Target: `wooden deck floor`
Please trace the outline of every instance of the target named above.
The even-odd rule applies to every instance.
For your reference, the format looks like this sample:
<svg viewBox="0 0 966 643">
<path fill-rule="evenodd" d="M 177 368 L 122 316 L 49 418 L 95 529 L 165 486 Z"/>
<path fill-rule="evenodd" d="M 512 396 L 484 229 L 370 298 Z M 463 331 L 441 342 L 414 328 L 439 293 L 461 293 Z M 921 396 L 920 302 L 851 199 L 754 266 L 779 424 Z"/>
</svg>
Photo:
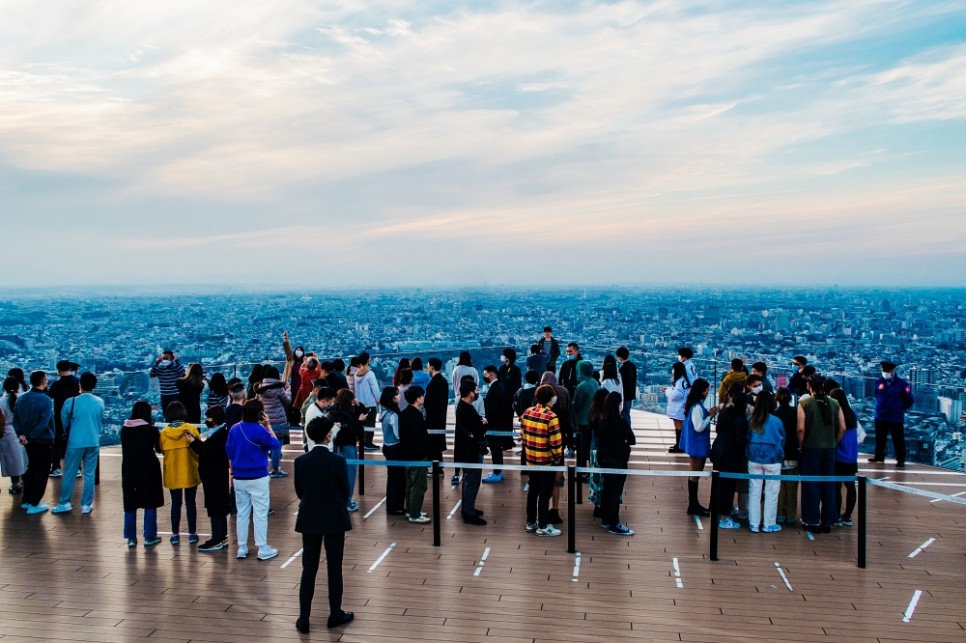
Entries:
<svg viewBox="0 0 966 643">
<path fill-rule="evenodd" d="M 798 528 L 775 534 L 722 532 L 718 563 L 708 561 L 709 527 L 685 516 L 685 478 L 630 477 L 621 516 L 638 532 L 632 538 L 613 537 L 597 527 L 588 504 L 578 506 L 577 556 L 566 553 L 566 537 L 538 538 L 524 532 L 524 495 L 518 473 L 508 473 L 504 484 L 483 486 L 479 502 L 491 524 L 481 529 L 447 517 L 460 495 L 444 483 L 442 499 L 442 547 L 432 547 L 432 525 L 416 526 L 386 515 L 383 506 L 366 516 L 384 496 L 384 468 L 367 469 L 366 490 L 347 541 L 345 608 L 356 612 L 356 622 L 335 631 L 324 629 L 325 583 L 320 577 L 312 634 L 296 633 L 300 538 L 292 529 L 297 506 L 291 479 L 273 480 L 270 541 L 281 553 L 274 561 L 235 560 L 234 549 L 205 555 L 186 543 L 129 550 L 122 538 L 119 449 L 102 449 L 102 475 L 93 513 L 26 517 L 10 495 L 0 523 L 0 636 L 6 640 L 132 641 L 139 640 L 259 642 L 292 639 L 355 641 L 594 641 L 611 640 L 740 641 L 966 641 L 966 507 L 878 488 L 869 488 L 869 568 L 856 568 L 856 528 L 842 528 L 811 540 Z M 673 434 L 664 417 L 634 412 L 639 441 L 632 467 L 683 470 L 685 460 L 665 453 Z M 966 492 L 966 477 L 915 465 L 901 473 L 884 464 L 873 475 L 944 493 Z M 903 620 L 917 591 L 922 593 L 907 623 Z M 159 512 L 160 530 L 170 529 L 166 509 Z M 54 499 L 60 482 L 51 480 L 46 500 Z M 208 520 L 201 510 L 200 527 L 207 532 Z M 914 557 L 909 556 L 930 539 L 936 539 Z M 293 445 L 286 459 L 301 452 Z"/>
</svg>

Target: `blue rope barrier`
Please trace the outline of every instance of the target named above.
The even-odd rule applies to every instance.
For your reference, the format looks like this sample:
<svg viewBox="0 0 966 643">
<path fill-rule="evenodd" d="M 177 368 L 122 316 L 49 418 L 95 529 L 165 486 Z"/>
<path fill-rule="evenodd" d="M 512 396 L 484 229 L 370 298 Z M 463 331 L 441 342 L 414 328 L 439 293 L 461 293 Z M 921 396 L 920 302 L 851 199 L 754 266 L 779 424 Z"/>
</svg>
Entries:
<svg viewBox="0 0 966 643">
<path fill-rule="evenodd" d="M 791 475 L 774 475 L 724 472 L 719 472 L 719 477 L 731 479 L 751 479 L 772 480 L 789 481 L 812 482 L 857 482 L 857 476 L 813 476 Z"/>
</svg>

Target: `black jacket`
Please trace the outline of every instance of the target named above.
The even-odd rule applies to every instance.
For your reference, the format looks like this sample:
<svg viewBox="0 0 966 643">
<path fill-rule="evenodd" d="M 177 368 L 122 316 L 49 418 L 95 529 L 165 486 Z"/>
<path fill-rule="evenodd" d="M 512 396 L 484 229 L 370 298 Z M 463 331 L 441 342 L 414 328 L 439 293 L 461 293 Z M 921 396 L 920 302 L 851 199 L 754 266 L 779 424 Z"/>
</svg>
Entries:
<svg viewBox="0 0 966 643">
<path fill-rule="evenodd" d="M 357 418 L 362 412 L 363 407 L 359 407 L 353 406 L 351 411 L 330 407 L 328 411 L 328 416 L 333 422 L 342 425 L 338 433 L 334 442 L 334 446 L 341 447 L 353 445 L 357 445 L 364 433 L 364 423 Z"/>
<path fill-rule="evenodd" d="M 438 372 L 428 383 L 424 401 L 426 429 L 446 429 L 448 399 L 450 388 L 445 377 Z M 447 448 L 445 435 L 434 435 L 429 436 L 432 453 L 438 458 Z"/>
<path fill-rule="evenodd" d="M 498 380 L 503 386 L 506 392 L 508 398 L 512 399 L 515 394 L 522 386 L 522 374 L 520 368 L 514 363 L 501 365 L 498 370 Z"/>
<path fill-rule="evenodd" d="M 399 415 L 399 439 L 400 457 L 404 460 L 420 461 L 430 458 L 430 443 L 425 421 L 420 410 L 409 404 Z"/>
<path fill-rule="evenodd" d="M 460 400 L 457 404 L 455 411 L 455 422 L 456 426 L 454 448 L 454 462 L 476 463 L 481 452 L 481 443 L 485 438 L 487 428 L 479 414 L 472 405 Z"/>
<path fill-rule="evenodd" d="M 498 380 L 491 383 L 484 401 L 485 414 L 488 424 L 488 429 L 492 431 L 510 431 L 513 427 L 513 415 L 512 397 L 501 382 Z M 492 436 L 489 442 L 491 447 L 503 450 L 511 449 L 515 445 L 511 436 Z"/>
<path fill-rule="evenodd" d="M 350 498 L 347 464 L 344 458 L 329 451 L 325 446 L 318 445 L 310 451 L 296 458 L 294 465 L 294 484 L 296 493 L 300 500 L 298 513 L 294 531 L 305 534 L 322 535 L 343 533 L 352 529 L 351 521 L 346 506 Z"/>
<path fill-rule="evenodd" d="M 131 512 L 140 509 L 153 509 L 164 506 L 164 496 L 160 463 L 156 454 L 160 452 L 160 435 L 157 427 L 151 425 L 125 426 L 119 431 L 122 450 L 121 481 L 124 512 Z"/>
<path fill-rule="evenodd" d="M 209 516 L 226 516 L 230 513 L 229 488 L 229 460 L 227 455 L 226 446 L 228 434 L 228 427 L 223 427 L 215 431 L 206 441 L 196 440 L 188 446 L 199 455 L 199 472 L 203 485 L 205 504 Z"/>
<path fill-rule="evenodd" d="M 599 461 L 606 458 L 620 460 L 622 467 L 626 467 L 631 453 L 631 446 L 636 444 L 636 437 L 628 424 L 621 419 L 615 421 L 604 420 L 599 424 L 598 431 L 597 452 Z"/>
<path fill-rule="evenodd" d="M 564 361 L 560 369 L 558 380 L 559 384 L 565 388 L 569 392 L 572 398 L 578 382 L 576 364 L 584 358 L 578 354 L 574 360 L 569 359 Z"/>
<path fill-rule="evenodd" d="M 623 389 L 623 398 L 625 403 L 631 402 L 636 398 L 637 378 L 637 369 L 635 364 L 628 359 L 619 366 L 619 373 L 622 381 Z"/>
</svg>

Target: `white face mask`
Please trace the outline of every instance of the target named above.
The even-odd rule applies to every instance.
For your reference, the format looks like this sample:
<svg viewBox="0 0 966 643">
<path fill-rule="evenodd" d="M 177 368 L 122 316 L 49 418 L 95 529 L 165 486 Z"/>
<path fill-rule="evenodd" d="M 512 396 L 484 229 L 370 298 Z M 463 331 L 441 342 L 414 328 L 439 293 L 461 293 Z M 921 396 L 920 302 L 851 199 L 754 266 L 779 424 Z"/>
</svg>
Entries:
<svg viewBox="0 0 966 643">
<path fill-rule="evenodd" d="M 171 365 L 171 360 L 162 360 L 160 365 L 166 367 Z"/>
<path fill-rule="evenodd" d="M 882 374 L 882 378 L 888 380 L 892 378 L 893 377 L 893 373 L 891 372 L 887 372 L 883 371 Z"/>
<path fill-rule="evenodd" d="M 758 394 L 762 392 L 763 388 L 763 386 L 759 385 L 752 388 L 752 392 L 757 395 Z"/>
<path fill-rule="evenodd" d="M 501 354 L 500 359 L 501 361 L 505 363 L 509 361 L 507 357 L 502 355 Z"/>
<path fill-rule="evenodd" d="M 304 351 L 298 350 L 294 353 L 296 357 L 301 357 L 303 356 L 303 352 Z"/>
</svg>

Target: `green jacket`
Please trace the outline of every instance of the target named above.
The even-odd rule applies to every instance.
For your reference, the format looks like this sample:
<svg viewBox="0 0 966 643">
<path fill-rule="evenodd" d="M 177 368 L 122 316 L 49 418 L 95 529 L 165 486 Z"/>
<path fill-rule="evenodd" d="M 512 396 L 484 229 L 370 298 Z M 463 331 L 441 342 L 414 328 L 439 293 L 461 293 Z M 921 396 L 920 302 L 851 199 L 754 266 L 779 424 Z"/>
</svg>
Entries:
<svg viewBox="0 0 966 643">
<path fill-rule="evenodd" d="M 589 422 L 589 413 L 593 398 L 596 392 L 600 387 L 598 383 L 593 376 L 593 365 L 588 361 L 582 360 L 577 363 L 577 379 L 578 383 L 574 393 L 574 398 L 573 405 L 577 423 L 580 426 L 586 426 Z"/>
</svg>

